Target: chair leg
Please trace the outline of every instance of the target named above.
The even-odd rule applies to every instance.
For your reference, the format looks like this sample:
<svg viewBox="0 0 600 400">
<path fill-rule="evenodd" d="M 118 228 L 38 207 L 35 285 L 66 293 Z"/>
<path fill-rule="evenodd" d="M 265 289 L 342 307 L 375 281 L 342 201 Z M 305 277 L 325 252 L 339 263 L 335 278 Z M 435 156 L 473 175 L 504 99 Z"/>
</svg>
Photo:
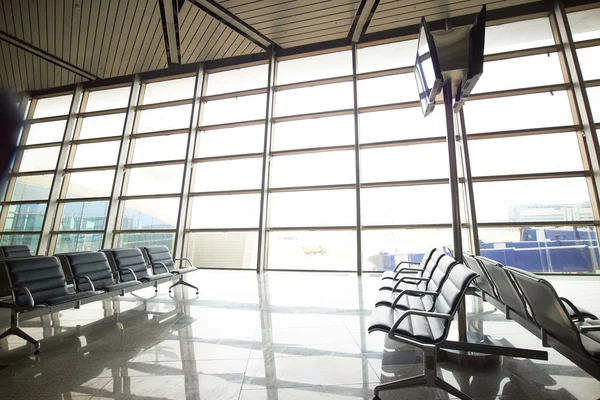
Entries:
<svg viewBox="0 0 600 400">
<path fill-rule="evenodd" d="M 195 286 L 183 280 L 183 277 L 179 277 L 181 278 L 175 283 L 169 287 L 169 293 L 171 293 L 172 288 L 178 285 L 181 285 L 186 286 L 192 288 L 196 290 L 196 293 L 198 296 L 199 292 L 198 287 Z"/>
<path fill-rule="evenodd" d="M 41 351 L 41 347 L 40 342 L 36 340 L 22 330 L 18 327 L 13 326 L 6 331 L 0 335 L 0 340 L 9 336 L 14 335 L 34 345 L 35 349 L 34 354 L 39 354 Z"/>
<path fill-rule="evenodd" d="M 438 376 L 435 381 L 435 385 L 441 389 L 460 399 L 465 400 L 473 400 L 472 398 L 440 378 Z"/>
</svg>

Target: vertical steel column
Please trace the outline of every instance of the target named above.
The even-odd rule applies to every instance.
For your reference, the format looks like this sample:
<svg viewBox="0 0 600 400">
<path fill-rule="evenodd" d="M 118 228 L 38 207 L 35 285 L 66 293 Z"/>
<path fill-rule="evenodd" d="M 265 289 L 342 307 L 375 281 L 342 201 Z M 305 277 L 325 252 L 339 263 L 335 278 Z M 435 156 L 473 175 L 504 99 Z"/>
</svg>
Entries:
<svg viewBox="0 0 600 400">
<path fill-rule="evenodd" d="M 358 275 L 362 275 L 362 233 L 361 210 L 361 167 L 360 158 L 361 160 L 360 145 L 359 118 L 358 111 L 358 100 L 357 57 L 357 42 L 352 42 L 352 60 L 353 82 L 353 107 L 355 138 L 355 166 L 356 188 L 356 206 L 357 260 L 357 271 Z"/>
<path fill-rule="evenodd" d="M 194 152 L 198 127 L 198 119 L 200 114 L 202 91 L 204 79 L 204 69 L 201 63 L 196 72 L 196 77 L 194 91 L 194 96 L 192 105 L 185 161 L 182 181 L 182 185 L 178 219 L 177 218 L 176 230 L 173 254 L 177 257 L 184 257 L 186 252 L 184 242 L 186 221 L 188 220 L 189 200 L 189 195 L 191 182 L 190 178 L 192 174 Z"/>
<path fill-rule="evenodd" d="M 270 175 L 272 128 L 272 123 L 274 103 L 274 82 L 276 71 L 276 54 L 273 46 L 270 46 L 268 50 L 269 57 L 268 80 L 265 120 L 265 130 L 263 152 L 263 160 L 261 190 L 258 241 L 257 272 L 264 271 L 266 263 L 266 253 L 268 249 L 267 225 L 268 221 L 269 203 L 269 187 Z"/>
<path fill-rule="evenodd" d="M 42 227 L 41 236 L 36 253 L 38 255 L 46 255 L 48 250 L 48 246 L 54 219 L 56 214 L 61 185 L 67 163 L 71 143 L 75 129 L 79 107 L 83 94 L 83 89 L 80 84 L 75 87 L 69 111 L 69 115 L 62 140 L 62 144 L 59 152 L 54 177 L 50 188 L 50 192 Z"/>
<path fill-rule="evenodd" d="M 108 206 L 106 223 L 102 243 L 102 248 L 112 247 L 114 238 L 114 231 L 116 228 L 119 205 L 119 199 L 122 187 L 125 166 L 127 159 L 127 155 L 131 139 L 131 135 L 135 120 L 136 106 L 138 101 L 141 85 L 141 81 L 139 75 L 135 75 L 133 80 L 129 98 L 125 121 L 121 137 L 121 142 L 117 160 L 111 196 Z"/>
<path fill-rule="evenodd" d="M 463 160 L 463 166 L 467 200 L 467 204 L 468 208 L 466 214 L 469 219 L 470 227 L 469 232 L 473 246 L 472 250 L 475 255 L 479 255 L 480 253 L 479 241 L 474 193 L 469 153 L 466 127 L 463 108 L 461 108 L 459 115 L 461 143 Z"/>
<path fill-rule="evenodd" d="M 460 207 L 456 153 L 456 138 L 454 126 L 454 116 L 452 104 L 453 100 L 451 83 L 449 79 L 443 86 L 443 94 L 446 117 L 446 128 L 449 162 L 450 186 L 451 195 L 452 217 L 453 242 L 455 258 L 458 262 L 462 262 L 463 257 L 461 228 L 460 217 Z M 467 342 L 466 325 L 466 311 L 464 299 L 459 306 L 458 315 L 459 341 Z"/>
</svg>

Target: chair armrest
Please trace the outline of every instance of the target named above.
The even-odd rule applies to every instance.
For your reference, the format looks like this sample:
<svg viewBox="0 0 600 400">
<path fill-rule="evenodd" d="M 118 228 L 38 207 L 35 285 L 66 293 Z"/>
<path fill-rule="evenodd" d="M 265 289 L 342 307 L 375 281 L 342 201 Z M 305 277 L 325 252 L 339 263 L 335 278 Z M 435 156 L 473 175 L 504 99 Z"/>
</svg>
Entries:
<svg viewBox="0 0 600 400">
<path fill-rule="evenodd" d="M 394 271 L 397 271 L 400 266 L 404 264 L 414 265 L 418 265 L 421 263 L 419 262 L 406 261 L 402 261 L 398 263 L 395 268 Z"/>
<path fill-rule="evenodd" d="M 433 296 L 434 300 L 438 295 L 438 293 L 434 291 L 409 290 L 404 290 L 399 292 L 392 304 L 392 308 L 395 308 L 397 304 L 402 296 L 407 295 L 416 296 L 429 295 Z"/>
<path fill-rule="evenodd" d="M 576 316 L 577 320 L 577 321 L 582 322 L 585 320 L 580 310 L 568 299 L 564 297 L 559 297 L 559 298 L 562 302 L 567 304 L 574 312 Z"/>
<path fill-rule="evenodd" d="M 155 266 L 161 267 L 164 268 L 164 269 L 166 273 L 170 273 L 170 272 L 164 263 L 160 262 L 156 262 L 158 263 L 150 263 L 150 264 L 152 268 L 153 274 L 157 275 L 156 271 Z"/>
<path fill-rule="evenodd" d="M 581 333 L 596 332 L 600 331 L 600 326 L 596 325 L 594 326 L 579 326 L 578 328 Z"/>
<path fill-rule="evenodd" d="M 136 275 L 132 269 L 128 268 L 121 268 L 118 270 L 119 276 L 121 281 L 124 282 L 123 279 L 122 273 L 125 272 L 129 273 L 133 276 L 133 280 L 138 281 L 138 279 Z"/>
<path fill-rule="evenodd" d="M 92 282 L 90 278 L 87 276 L 81 275 L 83 276 L 74 276 L 74 278 L 75 290 L 78 292 L 80 288 L 79 283 L 79 282 L 83 280 L 85 282 L 89 285 L 91 291 L 96 291 L 95 287 Z"/>
<path fill-rule="evenodd" d="M 31 293 L 27 287 L 13 287 L 9 288 L 5 288 L 3 291 L 10 291 L 11 298 L 12 302 L 12 306 L 9 307 L 20 310 L 25 309 L 34 308 L 35 304 L 33 297 Z M 21 307 L 17 305 L 16 296 L 18 292 L 24 293 L 27 297 L 29 305 L 25 307 Z"/>
<path fill-rule="evenodd" d="M 414 315 L 424 317 L 429 317 L 448 320 L 449 321 L 453 321 L 453 316 L 449 314 L 440 313 L 424 311 L 416 310 L 407 310 L 395 321 L 388 334 L 389 339 L 394 339 L 396 336 L 395 332 L 404 319 L 410 315 Z M 410 338 L 408 338 L 414 340 L 416 339 Z"/>
<path fill-rule="evenodd" d="M 184 258 L 176 258 L 172 261 L 187 261 L 185 262 L 191 266 L 189 267 L 194 267 L 194 266 L 190 259 L 186 257 Z"/>
<path fill-rule="evenodd" d="M 400 283 L 406 282 L 416 284 L 420 282 L 427 282 L 431 279 L 430 278 L 416 277 L 404 277 L 402 278 L 396 282 L 392 289 L 392 291 L 397 291 L 397 287 L 401 284 Z M 412 283 L 415 282 L 416 280 L 416 283 Z"/>
</svg>

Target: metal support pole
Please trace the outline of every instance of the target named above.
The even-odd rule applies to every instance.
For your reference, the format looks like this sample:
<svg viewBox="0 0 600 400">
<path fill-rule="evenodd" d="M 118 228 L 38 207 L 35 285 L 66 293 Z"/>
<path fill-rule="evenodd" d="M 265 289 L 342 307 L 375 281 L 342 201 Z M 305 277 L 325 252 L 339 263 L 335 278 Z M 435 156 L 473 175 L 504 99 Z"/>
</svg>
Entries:
<svg viewBox="0 0 600 400">
<path fill-rule="evenodd" d="M 114 240 L 114 231 L 116 228 L 119 205 L 118 204 L 123 182 L 124 170 L 127 159 L 127 155 L 131 138 L 131 134 L 134 126 L 136 107 L 140 91 L 141 83 L 139 75 L 135 75 L 132 85 L 129 98 L 125 121 L 121 137 L 121 143 L 116 166 L 114 179 L 111 194 L 111 198 L 108 205 L 107 216 L 104 236 L 103 234 L 102 248 L 112 247 Z"/>
<path fill-rule="evenodd" d="M 49 197 L 43 222 L 41 236 L 36 253 L 38 255 L 46 255 L 49 249 L 48 248 L 51 232 L 58 207 L 58 201 L 61 185 L 67 164 L 69 152 L 75 129 L 79 107 L 83 94 L 83 89 L 81 85 L 77 85 L 73 93 L 72 99 L 69 110 L 69 114 L 57 160 L 55 174 L 50 189 Z"/>
<path fill-rule="evenodd" d="M 269 56 L 268 80 L 265 121 L 265 130 L 263 152 L 263 159 L 259 221 L 258 242 L 257 273 L 264 271 L 267 259 L 266 254 L 268 249 L 267 242 L 268 206 L 269 208 L 269 186 L 270 174 L 271 152 L 272 130 L 272 123 L 273 113 L 276 60 L 275 48 L 271 45 L 268 50 Z"/>
<path fill-rule="evenodd" d="M 194 95 L 190 120 L 186 153 L 182 182 L 178 219 L 177 220 L 173 252 L 177 257 L 184 258 L 186 254 L 185 237 L 185 226 L 188 219 L 190 197 L 189 196 L 193 163 L 192 163 L 196 141 L 198 122 L 202 104 L 201 100 L 204 77 L 204 69 L 202 64 L 200 64 L 196 73 L 194 91 Z"/>
<path fill-rule="evenodd" d="M 454 127 L 454 115 L 452 105 L 453 98 L 452 93 L 452 86 L 449 79 L 443 86 L 443 94 L 446 117 L 446 124 L 449 165 L 452 217 L 453 242 L 455 258 L 458 262 L 462 262 L 462 241 L 460 217 L 460 207 L 456 153 L 456 137 Z M 466 315 L 466 311 L 464 299 L 459 306 L 457 322 L 459 330 L 459 340 L 467 342 Z"/>
<path fill-rule="evenodd" d="M 357 271 L 358 275 L 362 275 L 362 233 L 361 210 L 361 193 L 360 189 L 361 183 L 361 167 L 360 158 L 361 160 L 360 145 L 359 118 L 358 111 L 358 102 L 357 55 L 357 46 L 356 42 L 352 42 L 352 57 L 353 79 L 354 120 L 355 142 L 355 163 L 356 185 L 356 209 L 357 253 Z"/>
</svg>

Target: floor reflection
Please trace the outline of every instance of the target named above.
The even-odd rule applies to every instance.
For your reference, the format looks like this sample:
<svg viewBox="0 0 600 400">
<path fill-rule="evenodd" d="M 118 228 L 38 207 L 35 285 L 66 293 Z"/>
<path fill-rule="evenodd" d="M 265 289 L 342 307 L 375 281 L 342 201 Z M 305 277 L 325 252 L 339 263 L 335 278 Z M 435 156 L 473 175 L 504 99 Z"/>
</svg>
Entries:
<svg viewBox="0 0 600 400">
<path fill-rule="evenodd" d="M 23 399 L 257 399 L 277 400 L 298 399 L 371 399 L 375 384 L 419 374 L 422 367 L 422 352 L 410 346 L 389 341 L 381 334 L 368 335 L 367 327 L 379 280 L 377 275 L 359 277 L 347 274 L 269 273 L 262 275 L 244 272 L 200 271 L 189 280 L 201 289 L 198 297 L 186 288 L 177 287 L 171 298 L 161 286 L 157 296 L 150 290 L 87 305 L 78 310 L 69 310 L 22 323 L 26 332 L 42 341 L 44 352 L 36 358 L 21 339 L 11 337 L 0 342 L 0 365 L 8 367 L 0 369 L 0 398 Z M 536 361 L 504 357 L 485 365 L 460 365 L 440 361 L 440 373 L 445 380 L 477 399 L 597 399 L 600 395 L 600 383 L 550 349 L 548 361 Z M 542 349 L 538 339 L 479 299 L 468 297 L 469 331 L 489 334 L 506 346 Z M 449 399 L 448 394 L 428 387 L 382 394 L 384 399 Z M 585 304 L 598 283 L 591 276 L 586 282 L 578 278 L 574 293 L 564 292 L 576 302 L 579 295 Z M 8 315 L 0 313 L 0 328 L 8 325 Z M 568 292 L 570 284 L 562 278 L 556 284 Z"/>
</svg>

